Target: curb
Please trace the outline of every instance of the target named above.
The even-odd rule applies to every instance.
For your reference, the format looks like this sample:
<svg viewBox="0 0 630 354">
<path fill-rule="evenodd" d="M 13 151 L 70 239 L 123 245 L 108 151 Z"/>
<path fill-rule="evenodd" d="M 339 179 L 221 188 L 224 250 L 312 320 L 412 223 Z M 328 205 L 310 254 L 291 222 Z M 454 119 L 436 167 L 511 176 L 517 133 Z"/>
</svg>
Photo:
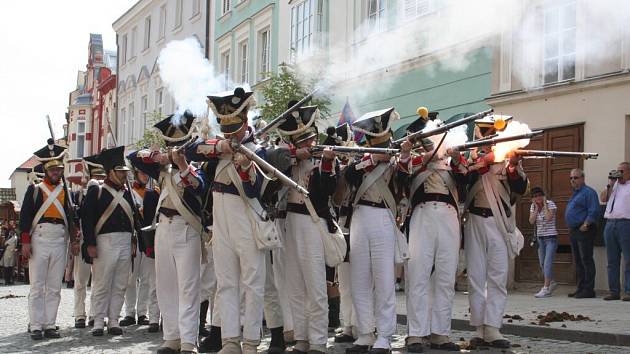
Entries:
<svg viewBox="0 0 630 354">
<path fill-rule="evenodd" d="M 501 329 L 501 333 L 525 337 L 534 337 L 550 339 L 601 345 L 626 346 L 630 346 L 630 334 L 622 334 L 565 329 L 522 325 L 510 324 L 504 324 Z M 451 324 L 453 330 L 469 331 L 474 332 L 475 328 L 469 325 L 469 321 L 462 319 L 453 319 Z M 403 325 L 407 325 L 407 316 L 403 314 L 397 314 L 397 323 Z"/>
</svg>

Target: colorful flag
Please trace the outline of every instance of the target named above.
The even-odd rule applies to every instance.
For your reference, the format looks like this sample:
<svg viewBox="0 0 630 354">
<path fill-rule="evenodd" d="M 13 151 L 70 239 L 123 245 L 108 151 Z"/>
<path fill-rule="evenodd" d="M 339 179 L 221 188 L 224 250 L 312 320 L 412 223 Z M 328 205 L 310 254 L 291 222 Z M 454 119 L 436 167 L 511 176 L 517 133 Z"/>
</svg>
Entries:
<svg viewBox="0 0 630 354">
<path fill-rule="evenodd" d="M 339 119 L 337 126 L 339 126 L 347 122 L 350 126 L 356 119 L 356 118 L 350 106 L 349 101 L 350 100 L 347 100 L 340 114 Z M 354 138 L 355 142 L 359 142 L 362 138 L 364 134 L 362 133 L 356 133 L 355 131 Z"/>
</svg>

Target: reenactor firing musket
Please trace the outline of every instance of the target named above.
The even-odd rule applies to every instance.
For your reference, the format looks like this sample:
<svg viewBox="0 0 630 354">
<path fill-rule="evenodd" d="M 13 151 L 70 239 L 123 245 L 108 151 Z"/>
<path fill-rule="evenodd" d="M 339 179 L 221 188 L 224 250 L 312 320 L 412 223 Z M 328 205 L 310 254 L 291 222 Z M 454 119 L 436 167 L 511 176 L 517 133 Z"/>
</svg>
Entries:
<svg viewBox="0 0 630 354">
<path fill-rule="evenodd" d="M 535 150 L 526 150 L 518 149 L 512 152 L 515 154 L 521 156 L 525 158 L 549 158 L 570 157 L 574 157 L 588 159 L 598 159 L 598 153 L 582 152 L 573 152 L 557 151 Z"/>
<path fill-rule="evenodd" d="M 303 98 L 281 114 L 268 123 L 267 125 L 254 133 L 255 138 L 260 138 L 261 136 L 275 128 L 284 122 L 289 114 L 299 108 L 312 98 L 320 89 L 316 89 Z"/>
<path fill-rule="evenodd" d="M 520 134 L 509 136 L 499 137 L 468 142 L 463 144 L 451 147 L 452 150 L 457 151 L 462 151 L 483 146 L 494 145 L 500 143 L 518 140 L 525 139 L 530 139 L 538 136 L 543 134 L 543 130 L 538 130 L 528 133 Z"/>
<path fill-rule="evenodd" d="M 357 155 L 361 156 L 367 153 L 372 154 L 381 154 L 396 155 L 400 153 L 400 149 L 394 148 L 377 148 L 369 147 L 347 146 L 316 145 L 310 148 L 312 152 L 316 153 L 321 152 L 325 149 L 330 149 L 336 153 L 345 154 L 350 154 Z"/>
</svg>

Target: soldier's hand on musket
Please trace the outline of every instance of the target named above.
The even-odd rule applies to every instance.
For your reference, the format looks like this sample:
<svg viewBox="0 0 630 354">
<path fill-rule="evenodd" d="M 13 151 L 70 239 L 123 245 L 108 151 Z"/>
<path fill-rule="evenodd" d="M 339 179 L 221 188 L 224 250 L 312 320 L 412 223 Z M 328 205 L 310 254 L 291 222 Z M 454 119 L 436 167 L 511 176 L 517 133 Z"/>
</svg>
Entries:
<svg viewBox="0 0 630 354">
<path fill-rule="evenodd" d="M 172 159 L 173 163 L 177 165 L 180 171 L 184 171 L 188 168 L 188 164 L 187 162 L 183 151 L 175 150 L 173 151 L 172 152 Z"/>
<path fill-rule="evenodd" d="M 221 153 L 222 154 L 233 154 L 234 152 L 232 148 L 231 141 L 227 139 L 226 139 L 219 141 L 218 146 L 217 144 L 218 149 Z"/>
<path fill-rule="evenodd" d="M 236 153 L 234 156 L 234 162 L 242 169 L 240 170 L 244 170 L 249 168 L 251 164 L 251 160 L 248 159 L 247 156 L 241 153 Z"/>
<path fill-rule="evenodd" d="M 412 149 L 413 145 L 409 140 L 405 140 L 405 141 L 401 143 L 400 147 L 402 155 L 403 154 L 409 154 Z"/>
<path fill-rule="evenodd" d="M 523 159 L 521 155 L 511 152 L 509 155 L 509 164 L 513 166 L 515 166 Z"/>
<path fill-rule="evenodd" d="M 89 257 L 93 258 L 97 258 L 97 249 L 95 245 L 88 245 L 87 248 L 87 252 L 89 256 Z"/>
<path fill-rule="evenodd" d="M 298 160 L 304 160 L 309 158 L 312 156 L 309 148 L 300 148 L 296 150 L 296 156 Z"/>
<path fill-rule="evenodd" d="M 21 249 L 21 253 L 24 258 L 28 260 L 31 256 L 31 251 L 30 244 L 28 243 L 23 243 Z"/>
<path fill-rule="evenodd" d="M 333 148 L 326 148 L 322 151 L 322 155 L 323 159 L 329 160 L 333 160 L 335 157 L 335 152 L 331 149 Z"/>
<path fill-rule="evenodd" d="M 448 156 L 455 160 L 459 160 L 461 155 L 461 154 L 458 150 L 449 148 L 448 147 L 447 152 Z"/>
<path fill-rule="evenodd" d="M 171 163 L 168 153 L 164 153 L 158 152 L 153 156 L 153 160 L 161 165 L 167 165 Z"/>
</svg>

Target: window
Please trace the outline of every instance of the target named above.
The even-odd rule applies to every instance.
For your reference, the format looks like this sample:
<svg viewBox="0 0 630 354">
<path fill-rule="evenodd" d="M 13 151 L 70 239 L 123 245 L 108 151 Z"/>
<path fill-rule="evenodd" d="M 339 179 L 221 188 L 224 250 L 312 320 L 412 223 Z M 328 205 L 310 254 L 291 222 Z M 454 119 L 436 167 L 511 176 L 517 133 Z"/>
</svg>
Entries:
<svg viewBox="0 0 630 354">
<path fill-rule="evenodd" d="M 271 72 L 270 63 L 270 32 L 268 28 L 259 33 L 259 59 L 259 80 L 262 80 L 268 77 L 270 70 Z"/>
<path fill-rule="evenodd" d="M 221 15 L 224 15 L 231 10 L 231 0 L 221 0 L 222 2 Z"/>
<path fill-rule="evenodd" d="M 131 58 L 135 57 L 136 49 L 137 28 L 138 27 L 135 27 L 132 29 L 131 38 L 131 47 L 129 57 Z"/>
<path fill-rule="evenodd" d="M 127 34 L 124 34 L 122 38 L 121 48 L 120 48 L 122 55 L 121 53 L 121 58 L 122 64 L 125 64 L 127 60 Z"/>
<path fill-rule="evenodd" d="M 182 0 L 176 0 L 175 19 L 174 29 L 175 28 L 179 28 L 182 24 Z"/>
<path fill-rule="evenodd" d="M 224 78 L 226 87 L 228 86 L 230 71 L 230 54 L 229 50 L 224 52 L 221 55 L 221 68 Z"/>
<path fill-rule="evenodd" d="M 200 0 L 193 0 L 192 3 L 192 17 L 200 13 Z"/>
<path fill-rule="evenodd" d="M 141 108 L 142 120 L 140 125 L 142 133 L 144 134 L 144 130 L 146 130 L 147 119 L 148 113 L 148 97 L 149 96 L 145 95 L 141 97 Z"/>
<path fill-rule="evenodd" d="M 77 121 L 77 144 L 76 142 L 77 149 L 77 153 L 75 157 L 80 158 L 84 157 L 85 143 L 85 121 Z"/>
<path fill-rule="evenodd" d="M 120 135 L 118 135 L 122 138 L 121 140 L 126 143 L 127 138 L 126 129 L 127 124 L 126 117 L 126 109 L 124 108 L 122 108 L 120 114 L 120 122 L 122 122 L 120 129 Z"/>
<path fill-rule="evenodd" d="M 151 17 L 147 17 L 145 20 L 145 24 L 144 41 L 144 45 L 143 49 L 145 50 L 149 48 L 150 44 L 151 23 Z"/>
<path fill-rule="evenodd" d="M 163 90 L 164 89 L 160 88 L 156 90 L 156 101 L 155 99 L 156 105 L 156 111 L 157 111 L 159 115 L 161 115 L 163 110 Z"/>
<path fill-rule="evenodd" d="M 430 12 L 430 0 L 404 0 L 403 5 L 402 11 L 404 20 L 411 20 L 424 15 Z"/>
<path fill-rule="evenodd" d="M 368 8 L 367 17 L 368 23 L 367 28 L 368 34 L 380 32 L 384 30 L 385 26 L 385 0 L 368 0 Z"/>
<path fill-rule="evenodd" d="M 129 132 L 130 142 L 133 142 L 135 139 L 135 133 L 134 129 L 135 117 L 134 103 L 130 103 L 129 106 L 128 110 L 130 126 L 129 127 Z"/>
<path fill-rule="evenodd" d="M 157 39 L 162 39 L 165 37 L 166 19 L 166 5 L 162 5 L 160 9 L 160 13 L 159 32 L 159 38 Z"/>
<path fill-rule="evenodd" d="M 240 45 L 239 47 L 240 67 L 240 83 L 247 83 L 249 79 L 248 78 L 248 48 L 247 41 L 243 41 Z"/>
<path fill-rule="evenodd" d="M 322 16 L 323 0 L 307 0 L 293 7 L 291 10 L 291 49 L 296 54 L 301 54 L 311 46 L 313 34 L 321 31 L 322 27 Z"/>
<path fill-rule="evenodd" d="M 571 79 L 575 77 L 576 32 L 576 12 L 575 1 L 566 1 L 561 4 L 554 3 L 554 6 L 549 6 L 544 9 L 543 20 L 544 20 L 543 63 L 543 78 L 544 84 Z"/>
</svg>

